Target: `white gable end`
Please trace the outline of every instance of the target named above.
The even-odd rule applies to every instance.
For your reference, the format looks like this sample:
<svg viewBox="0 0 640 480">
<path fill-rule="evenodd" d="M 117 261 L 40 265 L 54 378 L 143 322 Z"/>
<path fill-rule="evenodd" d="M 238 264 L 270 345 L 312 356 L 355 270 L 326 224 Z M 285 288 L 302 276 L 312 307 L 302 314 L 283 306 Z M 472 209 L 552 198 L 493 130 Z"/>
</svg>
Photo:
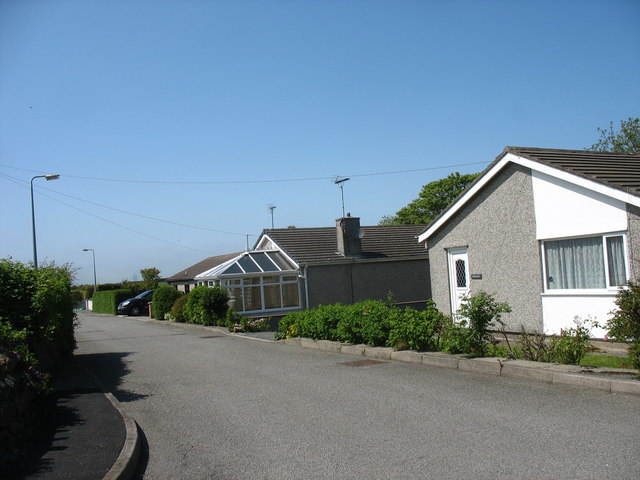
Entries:
<svg viewBox="0 0 640 480">
<path fill-rule="evenodd" d="M 589 235 L 601 233 L 625 231 L 627 227 L 627 217 L 625 203 L 620 200 L 595 191 L 537 171 L 532 171 L 532 182 L 534 197 L 537 240 L 546 239 Z"/>
</svg>

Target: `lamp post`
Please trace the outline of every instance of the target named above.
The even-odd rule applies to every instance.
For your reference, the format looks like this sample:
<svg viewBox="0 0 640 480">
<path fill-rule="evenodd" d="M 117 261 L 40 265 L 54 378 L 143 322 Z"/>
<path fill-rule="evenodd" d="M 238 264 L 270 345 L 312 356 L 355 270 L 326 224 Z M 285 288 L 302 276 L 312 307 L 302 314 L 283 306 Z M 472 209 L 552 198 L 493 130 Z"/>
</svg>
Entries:
<svg viewBox="0 0 640 480">
<path fill-rule="evenodd" d="M 84 248 L 83 251 L 90 251 L 92 252 L 93 260 L 94 283 L 94 292 L 98 290 L 97 287 L 96 272 L 95 257 L 95 253 L 94 249 L 88 248 Z"/>
<path fill-rule="evenodd" d="M 35 216 L 34 202 L 33 187 L 33 180 L 37 178 L 44 178 L 48 181 L 57 179 L 61 176 L 58 174 L 49 174 L 45 175 L 40 175 L 32 177 L 30 184 L 31 199 L 32 221 L 33 252 L 34 267 L 37 269 L 38 268 L 37 253 L 36 239 Z"/>
</svg>

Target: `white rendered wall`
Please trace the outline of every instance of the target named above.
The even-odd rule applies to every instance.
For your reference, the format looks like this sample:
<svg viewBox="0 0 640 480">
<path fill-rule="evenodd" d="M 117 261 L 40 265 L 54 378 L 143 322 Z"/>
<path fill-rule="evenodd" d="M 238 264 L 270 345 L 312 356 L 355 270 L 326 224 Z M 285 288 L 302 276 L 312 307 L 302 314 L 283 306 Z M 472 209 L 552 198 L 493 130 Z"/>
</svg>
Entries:
<svg viewBox="0 0 640 480">
<path fill-rule="evenodd" d="M 550 239 L 613 232 L 627 231 L 627 217 L 625 203 L 621 201 L 536 171 L 532 171 L 532 178 L 535 207 L 537 239 Z"/>
<path fill-rule="evenodd" d="M 627 231 L 627 215 L 625 203 L 621 201 L 539 172 L 532 171 L 532 176 L 536 221 L 537 240 L 593 235 L 606 233 Z M 582 320 L 593 319 L 604 326 L 615 306 L 615 292 L 587 293 L 564 292 L 560 290 L 542 294 L 543 326 L 546 334 L 559 334 L 561 329 L 574 327 L 574 317 L 579 316 Z M 606 329 L 592 329 L 592 338 L 602 338 L 606 333 Z"/>
<path fill-rule="evenodd" d="M 615 295 L 570 295 L 542 294 L 542 304 L 544 333 L 551 335 L 560 334 L 560 330 L 576 326 L 573 319 L 577 316 L 584 320 L 592 320 L 596 321 L 603 326 L 606 326 L 607 320 L 611 317 L 610 313 L 615 307 L 614 301 Z M 591 338 L 603 338 L 606 333 L 606 329 L 600 328 L 594 328 L 591 332 Z"/>
</svg>

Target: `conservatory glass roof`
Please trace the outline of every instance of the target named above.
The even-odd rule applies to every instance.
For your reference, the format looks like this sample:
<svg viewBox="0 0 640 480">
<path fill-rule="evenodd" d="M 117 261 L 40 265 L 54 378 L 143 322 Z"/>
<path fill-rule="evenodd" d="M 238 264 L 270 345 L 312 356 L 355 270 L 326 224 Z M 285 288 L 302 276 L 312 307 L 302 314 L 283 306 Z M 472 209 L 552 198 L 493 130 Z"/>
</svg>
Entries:
<svg viewBox="0 0 640 480">
<path fill-rule="evenodd" d="M 297 268 L 294 264 L 284 257 L 280 251 L 274 250 L 253 251 L 245 252 L 232 259 L 217 266 L 196 276 L 196 279 L 213 279 L 225 276 L 234 276 L 250 274 L 257 275 L 264 273 L 272 274 L 282 272 L 297 272 Z"/>
</svg>

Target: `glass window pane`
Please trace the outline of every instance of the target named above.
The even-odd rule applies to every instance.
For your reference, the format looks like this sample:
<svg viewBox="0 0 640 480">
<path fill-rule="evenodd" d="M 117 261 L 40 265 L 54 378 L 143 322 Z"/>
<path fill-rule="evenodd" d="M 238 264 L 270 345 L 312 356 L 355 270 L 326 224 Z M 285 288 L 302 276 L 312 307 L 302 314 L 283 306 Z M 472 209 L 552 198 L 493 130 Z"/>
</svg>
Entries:
<svg viewBox="0 0 640 480">
<path fill-rule="evenodd" d="M 284 308 L 288 307 L 292 307 L 299 306 L 298 283 L 291 283 L 282 285 L 283 293 L 283 306 Z"/>
<path fill-rule="evenodd" d="M 265 276 L 263 277 L 262 278 L 263 284 L 275 284 L 273 283 L 279 284 L 280 282 L 280 277 L 278 276 Z"/>
<path fill-rule="evenodd" d="M 269 285 L 264 287 L 264 299 L 265 309 L 272 309 L 281 308 L 280 289 L 280 285 Z"/>
<path fill-rule="evenodd" d="M 456 275 L 457 287 L 462 288 L 467 287 L 467 283 L 466 266 L 464 260 L 456 260 L 455 264 L 456 270 Z"/>
<path fill-rule="evenodd" d="M 243 304 L 242 293 L 242 289 L 238 287 L 232 287 L 228 289 L 230 299 L 229 304 L 235 310 L 240 312 L 244 311 Z"/>
<path fill-rule="evenodd" d="M 263 271 L 268 272 L 275 272 L 279 271 L 278 267 L 269 258 L 266 253 L 252 253 L 251 256 L 258 264 Z"/>
<path fill-rule="evenodd" d="M 239 274 L 243 273 L 239 266 L 238 267 L 237 263 L 233 263 L 223 271 L 219 274 Z"/>
<path fill-rule="evenodd" d="M 269 257 L 276 263 L 281 270 L 295 270 L 294 266 L 289 263 L 279 252 L 268 252 Z"/>
<path fill-rule="evenodd" d="M 296 282 L 298 281 L 298 277 L 295 275 L 286 275 L 288 276 L 283 276 L 282 279 L 283 282 Z"/>
<path fill-rule="evenodd" d="M 604 258 L 602 246 L 602 236 L 554 241 L 548 241 L 544 243 L 547 278 L 547 288 L 552 289 L 590 289 L 606 287 L 604 265 Z"/>
<path fill-rule="evenodd" d="M 241 285 L 241 279 L 225 279 L 227 280 L 223 280 L 223 285 Z"/>
<path fill-rule="evenodd" d="M 247 255 L 245 255 L 239 259 L 237 263 L 239 264 L 246 273 L 256 273 L 260 272 L 260 270 L 253 260 Z"/>
<path fill-rule="evenodd" d="M 243 280 L 244 285 L 260 285 L 260 277 L 248 277 Z"/>
<path fill-rule="evenodd" d="M 253 310 L 261 310 L 262 308 L 261 290 L 259 286 L 253 286 L 249 287 L 243 287 L 244 299 L 244 306 L 246 311 Z"/>
<path fill-rule="evenodd" d="M 626 284 L 626 274 L 624 250 L 624 242 L 622 236 L 616 236 L 614 237 L 607 237 L 606 240 L 608 261 L 609 279 L 609 284 L 612 286 L 620 286 Z"/>
</svg>

